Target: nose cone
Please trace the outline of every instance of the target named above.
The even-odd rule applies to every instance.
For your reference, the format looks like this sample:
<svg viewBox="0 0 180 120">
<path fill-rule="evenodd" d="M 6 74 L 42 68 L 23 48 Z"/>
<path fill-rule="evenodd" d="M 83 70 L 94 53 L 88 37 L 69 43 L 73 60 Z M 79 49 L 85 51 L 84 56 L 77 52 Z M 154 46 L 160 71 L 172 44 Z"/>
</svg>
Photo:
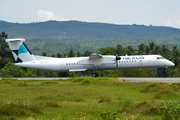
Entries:
<svg viewBox="0 0 180 120">
<path fill-rule="evenodd" d="M 166 61 L 166 66 L 169 67 L 173 67 L 175 64 L 174 63 L 170 61 Z"/>
</svg>

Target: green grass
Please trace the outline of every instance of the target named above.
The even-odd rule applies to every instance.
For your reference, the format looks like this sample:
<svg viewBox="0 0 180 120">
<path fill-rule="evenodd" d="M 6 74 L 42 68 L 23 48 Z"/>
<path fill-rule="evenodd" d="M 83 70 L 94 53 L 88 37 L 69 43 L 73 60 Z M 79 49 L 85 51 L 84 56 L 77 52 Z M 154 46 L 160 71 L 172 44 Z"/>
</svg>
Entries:
<svg viewBox="0 0 180 120">
<path fill-rule="evenodd" d="M 78 120 L 82 119 L 89 120 L 99 119 L 97 120 L 106 119 L 112 119 L 116 118 L 118 120 L 135 120 L 140 119 L 144 120 L 157 119 L 161 120 L 164 113 L 160 111 L 162 106 L 161 101 L 163 101 L 165 105 L 170 101 L 176 106 L 180 103 L 180 84 L 174 84 L 139 82 L 138 83 L 132 82 L 124 82 L 121 80 L 114 78 L 108 78 L 104 77 L 94 78 L 87 77 L 85 78 L 71 78 L 67 80 L 52 80 L 54 81 L 31 80 L 27 81 L 11 79 L 7 79 L 3 78 L 0 82 L 0 119 L 35 120 L 57 120 L 61 119 L 72 120 Z"/>
</svg>

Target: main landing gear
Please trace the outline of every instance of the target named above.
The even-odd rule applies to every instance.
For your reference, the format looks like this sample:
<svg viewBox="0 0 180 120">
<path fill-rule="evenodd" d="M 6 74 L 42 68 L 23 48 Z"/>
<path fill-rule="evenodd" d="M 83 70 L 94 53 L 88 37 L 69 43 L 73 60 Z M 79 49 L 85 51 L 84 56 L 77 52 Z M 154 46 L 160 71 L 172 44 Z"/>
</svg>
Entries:
<svg viewBox="0 0 180 120">
<path fill-rule="evenodd" d="M 92 73 L 92 77 L 95 77 L 93 78 L 97 77 L 97 73 Z"/>
<path fill-rule="evenodd" d="M 94 76 L 94 78 L 98 76 L 97 72 L 98 68 L 99 67 L 94 67 L 92 75 L 93 78 Z"/>
</svg>

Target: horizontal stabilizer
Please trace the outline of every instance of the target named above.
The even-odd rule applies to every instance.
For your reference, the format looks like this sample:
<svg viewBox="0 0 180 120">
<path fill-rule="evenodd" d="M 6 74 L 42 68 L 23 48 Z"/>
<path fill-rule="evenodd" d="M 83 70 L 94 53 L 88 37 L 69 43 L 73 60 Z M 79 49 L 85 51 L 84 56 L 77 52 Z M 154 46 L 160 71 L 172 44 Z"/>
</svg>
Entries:
<svg viewBox="0 0 180 120">
<path fill-rule="evenodd" d="M 19 41 L 24 42 L 26 40 L 22 38 L 15 38 L 13 39 L 6 39 L 6 42 L 12 42 Z"/>
</svg>

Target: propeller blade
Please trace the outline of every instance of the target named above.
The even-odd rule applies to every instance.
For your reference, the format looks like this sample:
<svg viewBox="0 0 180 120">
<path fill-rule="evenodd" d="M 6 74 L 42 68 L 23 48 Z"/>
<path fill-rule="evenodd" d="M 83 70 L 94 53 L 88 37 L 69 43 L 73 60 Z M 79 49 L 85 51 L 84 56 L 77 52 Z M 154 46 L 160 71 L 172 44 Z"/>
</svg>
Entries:
<svg viewBox="0 0 180 120">
<path fill-rule="evenodd" d="M 120 60 L 122 58 L 118 56 L 119 53 L 119 49 L 117 47 L 116 54 L 116 68 L 118 68 L 118 60 Z"/>
</svg>

